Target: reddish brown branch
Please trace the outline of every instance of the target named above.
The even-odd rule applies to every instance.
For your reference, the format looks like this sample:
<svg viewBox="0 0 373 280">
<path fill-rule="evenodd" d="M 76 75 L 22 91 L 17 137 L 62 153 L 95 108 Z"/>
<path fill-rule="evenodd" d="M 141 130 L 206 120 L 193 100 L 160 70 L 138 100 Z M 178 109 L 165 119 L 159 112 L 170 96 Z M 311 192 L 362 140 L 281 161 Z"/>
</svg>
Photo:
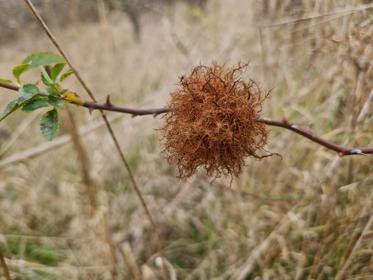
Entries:
<svg viewBox="0 0 373 280">
<path fill-rule="evenodd" d="M 285 120 L 281 121 L 267 119 L 262 117 L 261 119 L 256 120 L 270 126 L 275 126 L 287 129 L 292 131 L 316 143 L 336 152 L 341 156 L 350 155 L 360 155 L 373 154 L 373 147 L 354 147 L 350 148 L 335 144 L 321 138 L 315 135 L 311 132 L 307 130 L 300 128 L 298 125 L 289 123 Z"/>
<path fill-rule="evenodd" d="M 8 84 L 6 83 L 0 82 L 0 87 L 5 88 L 16 91 L 20 90 L 19 89 L 19 87 L 15 85 Z"/>
<path fill-rule="evenodd" d="M 123 107 L 116 106 L 110 103 L 98 104 L 100 103 L 90 102 L 83 102 L 85 103 L 81 106 L 88 108 L 90 111 L 95 110 L 113 111 L 127 114 L 131 114 L 133 116 L 138 116 L 151 115 L 156 116 L 160 114 L 166 113 L 170 110 L 167 108 L 162 108 L 142 109 L 138 109 Z"/>
<path fill-rule="evenodd" d="M 341 156 L 352 155 L 362 155 L 373 154 L 373 147 L 346 147 L 332 143 L 315 135 L 309 131 L 298 126 L 298 125 L 289 123 L 285 120 L 279 121 L 265 118 L 261 118 L 256 121 L 266 124 L 266 125 L 279 127 L 290 130 L 328 149 L 332 150 L 336 152 Z M 131 108 L 116 106 L 111 103 L 112 102 L 107 102 L 102 104 L 94 102 L 85 102 L 82 104 L 77 104 L 75 105 L 86 107 L 91 111 L 96 110 L 119 112 L 120 113 L 129 114 L 133 116 L 138 116 L 151 115 L 155 116 L 169 112 L 169 108 L 162 108 L 140 109 Z M 18 91 L 19 87 L 0 82 L 0 87 L 6 88 L 11 90 Z"/>
</svg>

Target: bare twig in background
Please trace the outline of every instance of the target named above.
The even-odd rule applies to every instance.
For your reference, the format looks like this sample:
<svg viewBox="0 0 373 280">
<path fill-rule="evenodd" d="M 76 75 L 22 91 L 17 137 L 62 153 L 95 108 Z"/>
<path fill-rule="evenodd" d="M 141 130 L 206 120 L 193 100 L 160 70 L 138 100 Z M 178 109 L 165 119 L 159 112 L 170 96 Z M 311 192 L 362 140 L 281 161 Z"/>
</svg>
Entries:
<svg viewBox="0 0 373 280">
<path fill-rule="evenodd" d="M 50 151 L 58 148 L 70 142 L 71 140 L 71 136 L 66 134 L 58 137 L 53 140 L 49 142 L 44 142 L 39 145 L 26 150 L 21 151 L 7 157 L 1 160 L 0 161 L 0 168 L 4 168 L 9 166 L 44 154 Z M 88 134 L 100 128 L 106 124 L 102 121 L 88 125 L 84 126 L 78 129 L 78 132 L 80 136 Z M 108 119 L 112 122 L 119 119 L 119 117 L 114 118 Z"/>
<path fill-rule="evenodd" d="M 116 74 L 117 86 L 119 92 L 123 92 L 124 90 L 123 89 L 121 73 L 122 73 L 121 64 L 118 54 L 119 54 L 116 39 L 113 33 L 108 20 L 108 13 L 107 8 L 105 5 L 105 1 L 103 0 L 96 0 L 96 2 L 100 24 L 102 29 L 101 33 L 107 35 L 108 39 L 106 40 L 110 43 L 110 47 L 108 52 L 112 58 L 112 64 Z"/>
<path fill-rule="evenodd" d="M 151 214 L 143 197 L 139 187 L 121 148 L 118 140 L 110 123 L 105 115 L 104 111 L 100 110 L 101 115 L 106 124 L 108 130 L 115 145 L 117 151 L 125 168 L 127 171 L 135 192 L 139 199 L 142 207 L 153 228 L 156 237 L 158 249 L 161 256 L 164 257 L 160 236 L 158 229 Z M 24 0 L 29 7 L 35 17 L 43 28 L 47 35 L 50 39 L 59 52 L 65 59 L 67 63 L 73 71 L 75 75 L 79 82 L 83 87 L 92 100 L 93 102 L 97 102 L 91 90 L 82 78 L 78 71 L 71 62 L 53 34 L 51 32 L 39 13 L 38 13 L 30 0 Z"/>
<path fill-rule="evenodd" d="M 244 280 L 249 276 L 258 260 L 265 251 L 269 248 L 271 243 L 281 231 L 285 229 L 289 225 L 290 221 L 289 216 L 296 207 L 295 205 L 291 210 L 287 212 L 281 220 L 280 220 L 278 224 L 264 240 L 256 247 L 252 251 L 250 255 L 245 262 L 236 272 L 233 279 Z"/>
<path fill-rule="evenodd" d="M 370 111 L 369 108 L 373 106 L 373 87 L 369 95 L 360 112 L 357 118 L 357 122 L 361 122 L 367 116 Z"/>
<path fill-rule="evenodd" d="M 355 242 L 352 248 L 348 253 L 345 258 L 341 259 L 344 261 L 343 266 L 339 269 L 335 279 L 337 280 L 341 280 L 346 279 L 346 271 L 351 265 L 356 254 L 358 249 L 362 246 L 364 239 L 368 237 L 370 231 L 373 224 L 373 215 L 371 211 L 371 207 L 368 203 L 362 210 L 361 212 L 361 216 L 360 217 L 368 216 L 369 218 L 363 229 L 362 229 L 358 238 L 356 240 L 353 236 Z M 373 197 L 373 193 L 372 191 L 369 197 L 369 200 L 372 201 Z"/>
<path fill-rule="evenodd" d="M 262 28 L 271 28 L 289 24 L 293 24 L 305 21 L 313 20 L 313 19 L 326 17 L 331 16 L 341 17 L 345 15 L 362 11 L 373 8 L 373 3 L 369 3 L 367 4 L 359 5 L 359 6 L 351 8 L 346 8 L 334 11 L 329 13 L 315 14 L 305 15 L 302 17 L 289 17 L 278 20 L 275 22 L 271 24 L 262 26 Z"/>
<path fill-rule="evenodd" d="M 28 128 L 35 120 L 38 116 L 36 113 L 35 115 L 31 116 L 30 117 L 25 119 L 18 125 L 16 129 L 14 129 L 12 135 L 8 141 L 0 148 L 0 158 L 2 158 L 4 154 L 6 154 L 12 146 L 16 144 L 19 139 Z"/>
<path fill-rule="evenodd" d="M 142 278 L 141 271 L 137 263 L 136 258 L 134 255 L 128 242 L 125 242 L 120 248 L 120 252 L 122 253 L 123 257 L 123 258 L 128 269 L 132 279 L 137 280 L 141 280 Z"/>
<path fill-rule="evenodd" d="M 7 265 L 4 257 L 0 249 L 0 263 L 6 280 L 11 280 L 9 269 Z"/>
<path fill-rule="evenodd" d="M 154 12 L 162 17 L 162 21 L 164 25 L 167 29 L 169 34 L 169 37 L 172 42 L 176 48 L 181 54 L 187 58 L 190 56 L 190 49 L 183 41 L 179 34 L 176 32 L 175 27 L 175 23 L 173 18 L 168 16 L 166 13 L 159 9 L 148 3 L 146 3 L 142 5 L 150 11 Z"/>
<path fill-rule="evenodd" d="M 361 245 L 363 241 L 370 229 L 373 224 L 373 215 L 371 215 L 369 219 L 356 242 L 342 268 L 338 272 L 335 279 L 337 280 L 341 280 L 344 279 L 346 271 L 346 270 L 351 264 L 353 260 L 353 258 L 357 250 Z"/>
<path fill-rule="evenodd" d="M 8 261 L 10 267 L 22 267 L 28 270 L 34 270 L 39 272 L 50 273 L 54 276 L 59 276 L 63 277 L 63 272 L 70 272 L 77 271 L 83 274 L 83 279 L 87 279 L 92 271 L 99 271 L 104 272 L 113 268 L 108 265 L 104 265 L 82 266 L 69 266 L 71 265 L 65 266 L 50 266 L 26 260 L 21 260 L 13 259 Z"/>
</svg>

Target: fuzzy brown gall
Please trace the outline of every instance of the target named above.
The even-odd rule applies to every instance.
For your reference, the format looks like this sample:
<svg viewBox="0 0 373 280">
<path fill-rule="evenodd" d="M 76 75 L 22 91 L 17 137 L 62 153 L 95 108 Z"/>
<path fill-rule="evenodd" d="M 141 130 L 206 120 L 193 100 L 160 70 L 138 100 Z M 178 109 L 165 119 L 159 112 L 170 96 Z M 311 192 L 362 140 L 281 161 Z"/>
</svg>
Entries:
<svg viewBox="0 0 373 280">
<path fill-rule="evenodd" d="M 238 66 L 234 68 L 227 68 L 217 65 L 213 65 L 209 67 L 203 66 L 195 67 L 190 74 L 182 77 L 177 90 L 172 93 L 169 106 L 170 110 L 165 117 L 165 124 L 161 131 L 164 144 L 164 149 L 167 159 L 178 167 L 180 177 L 187 178 L 194 174 L 198 168 L 203 167 L 206 171 L 208 176 L 233 175 L 238 175 L 244 166 L 246 157 L 250 156 L 261 159 L 260 153 L 267 142 L 268 132 L 264 124 L 256 121 L 260 116 L 263 103 L 268 96 L 268 92 L 263 92 L 254 81 L 245 82 L 240 77 L 245 66 Z"/>
</svg>

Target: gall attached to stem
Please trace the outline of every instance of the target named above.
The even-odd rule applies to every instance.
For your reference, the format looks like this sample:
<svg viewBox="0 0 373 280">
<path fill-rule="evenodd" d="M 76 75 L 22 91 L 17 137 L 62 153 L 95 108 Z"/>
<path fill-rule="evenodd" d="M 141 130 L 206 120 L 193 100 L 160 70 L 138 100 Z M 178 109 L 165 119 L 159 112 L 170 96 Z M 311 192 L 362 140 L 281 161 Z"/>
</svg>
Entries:
<svg viewBox="0 0 373 280">
<path fill-rule="evenodd" d="M 263 147 L 267 143 L 268 133 L 264 124 L 256 121 L 260 116 L 263 103 L 268 96 L 268 92 L 263 92 L 254 81 L 245 82 L 239 77 L 246 65 L 228 69 L 223 66 L 214 65 L 210 66 L 196 66 L 190 74 L 182 77 L 178 87 L 171 95 L 171 100 L 169 106 L 170 111 L 165 117 L 165 125 L 161 130 L 165 154 L 170 163 L 177 165 L 180 178 L 187 178 L 194 174 L 199 167 L 203 167 L 207 172 L 208 176 L 232 175 L 237 176 L 245 164 L 245 158 L 249 156 L 261 158 L 258 152 L 263 151 Z"/>
</svg>

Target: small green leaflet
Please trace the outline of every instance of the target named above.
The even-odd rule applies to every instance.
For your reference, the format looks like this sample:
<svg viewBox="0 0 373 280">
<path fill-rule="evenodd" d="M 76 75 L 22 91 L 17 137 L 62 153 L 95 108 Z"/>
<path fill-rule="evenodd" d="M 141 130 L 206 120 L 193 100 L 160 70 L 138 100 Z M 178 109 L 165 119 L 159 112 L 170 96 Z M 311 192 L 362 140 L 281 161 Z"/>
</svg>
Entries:
<svg viewBox="0 0 373 280">
<path fill-rule="evenodd" d="M 41 78 L 44 85 L 48 86 L 52 86 L 54 83 L 44 67 L 42 67 L 41 70 Z"/>
<path fill-rule="evenodd" d="M 58 113 L 56 109 L 53 109 L 42 116 L 40 123 L 40 128 L 42 132 L 46 139 L 51 140 L 53 139 L 59 128 L 58 119 Z"/>
<path fill-rule="evenodd" d="M 20 76 L 25 72 L 36 67 L 43 66 L 59 64 L 65 63 L 65 61 L 61 56 L 53 54 L 54 53 L 44 52 L 38 52 L 40 53 L 35 53 L 31 54 L 24 59 L 21 64 L 13 68 L 13 74 L 19 83 L 20 81 Z"/>
<path fill-rule="evenodd" d="M 0 78 L 0 82 L 3 83 L 11 85 L 15 85 L 14 84 L 11 80 Z"/>
<path fill-rule="evenodd" d="M 20 83 L 20 76 L 26 71 L 30 69 L 30 65 L 26 64 L 21 64 L 13 68 L 12 72 L 17 81 Z"/>
<path fill-rule="evenodd" d="M 20 93 L 24 95 L 25 94 L 29 94 L 34 95 L 39 93 L 40 92 L 38 88 L 35 84 L 26 84 L 22 86 L 19 90 Z"/>
<path fill-rule="evenodd" d="M 54 53 L 44 52 L 41 52 L 37 53 L 33 53 L 26 57 L 22 62 L 22 64 L 27 64 L 34 68 L 34 67 L 50 65 L 61 63 L 65 63 L 65 61 L 61 56 L 53 54 Z"/>
<path fill-rule="evenodd" d="M 59 80 L 57 79 L 59 75 L 63 69 L 65 65 L 65 63 L 59 63 L 57 64 L 52 68 L 51 73 L 51 79 L 55 82 Z"/>
<path fill-rule="evenodd" d="M 39 96 L 39 97 L 33 99 L 26 104 L 22 107 L 22 111 L 26 112 L 30 112 L 40 108 L 45 107 L 51 106 L 51 105 L 48 100 L 48 98 L 43 96 Z"/>
<path fill-rule="evenodd" d="M 48 101 L 51 106 L 58 107 L 63 107 L 64 103 L 65 103 L 64 100 L 59 99 L 52 96 L 50 98 L 49 96 L 49 101 Z"/>
<path fill-rule="evenodd" d="M 20 106 L 18 104 L 18 100 L 14 100 L 7 104 L 7 105 L 3 112 L 1 113 L 0 117 L 0 121 L 2 121 L 4 119 L 19 108 Z"/>
<path fill-rule="evenodd" d="M 72 74 L 75 72 L 71 69 L 65 72 L 65 73 L 61 75 L 60 79 L 61 83 L 63 81 L 67 78 Z"/>
<path fill-rule="evenodd" d="M 38 95 L 40 96 L 36 96 L 29 101 L 22 107 L 22 111 L 26 112 L 30 112 L 36 110 L 40 108 L 52 106 L 55 107 L 63 107 L 64 103 L 64 100 L 59 99 L 52 96 L 42 96 Z"/>
<path fill-rule="evenodd" d="M 59 94 L 59 93 L 55 87 L 48 87 L 46 90 L 46 94 L 48 94 L 50 96 L 58 96 Z"/>
<path fill-rule="evenodd" d="M 18 102 L 20 105 L 24 105 L 20 103 L 23 103 L 29 100 L 34 96 L 40 93 L 40 92 L 37 86 L 33 84 L 24 84 L 19 90 L 19 91 L 21 94 L 22 95 L 18 98 Z"/>
<path fill-rule="evenodd" d="M 25 85 L 18 90 L 21 94 L 21 96 L 20 97 L 12 101 L 6 106 L 5 110 L 1 113 L 0 118 L 0 122 L 12 113 L 24 105 L 33 98 L 39 94 L 39 90 L 35 85 L 31 84 L 27 84 Z"/>
</svg>

